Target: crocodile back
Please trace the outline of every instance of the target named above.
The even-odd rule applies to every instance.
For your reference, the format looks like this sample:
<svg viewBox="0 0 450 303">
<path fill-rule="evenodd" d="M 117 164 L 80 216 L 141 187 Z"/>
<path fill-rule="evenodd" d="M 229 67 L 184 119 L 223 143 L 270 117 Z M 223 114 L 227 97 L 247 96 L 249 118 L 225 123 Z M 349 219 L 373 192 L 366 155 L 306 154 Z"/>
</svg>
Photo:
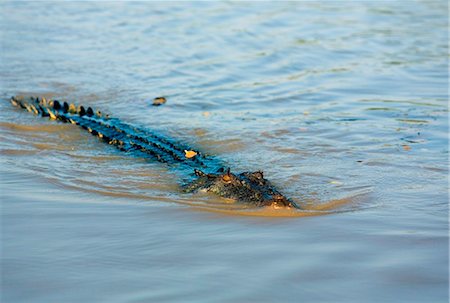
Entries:
<svg viewBox="0 0 450 303">
<path fill-rule="evenodd" d="M 147 129 L 137 127 L 123 122 L 119 119 L 110 117 L 101 113 L 100 111 L 94 111 L 91 107 L 77 106 L 73 103 L 61 102 L 57 100 L 48 100 L 44 98 L 36 97 L 31 97 L 15 96 L 10 99 L 11 103 L 16 106 L 27 110 L 37 115 L 66 123 L 70 123 L 79 126 L 106 143 L 114 146 L 123 151 L 171 165 L 172 166 L 178 166 L 191 171 L 192 174 L 196 168 L 208 172 L 214 172 L 222 167 L 222 163 L 214 157 L 208 156 L 184 143 L 178 142 L 163 135 Z M 195 156 L 191 157 L 186 157 L 186 151 L 195 151 Z"/>
</svg>

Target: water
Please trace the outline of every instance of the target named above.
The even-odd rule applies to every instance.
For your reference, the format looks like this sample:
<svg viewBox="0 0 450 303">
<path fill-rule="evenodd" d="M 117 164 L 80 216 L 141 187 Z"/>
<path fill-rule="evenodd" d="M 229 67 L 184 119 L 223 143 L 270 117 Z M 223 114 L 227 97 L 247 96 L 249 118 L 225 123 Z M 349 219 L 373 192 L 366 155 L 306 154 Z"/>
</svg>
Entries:
<svg viewBox="0 0 450 303">
<path fill-rule="evenodd" d="M 448 7 L 446 1 L 347 2 L 219 3 L 71 2 L 1 2 L 1 74 L 0 131 L 1 140 L 2 302 L 425 302 L 448 302 Z M 220 199 L 202 195 L 193 196 L 179 193 L 179 175 L 164 165 L 126 156 L 73 126 L 48 121 L 15 109 L 5 100 L 18 93 L 52 96 L 93 106 L 133 124 L 157 130 L 225 160 L 234 171 L 260 170 L 288 196 L 300 202 L 308 211 L 297 213 L 255 211 L 228 211 Z M 151 99 L 165 95 L 169 101 L 162 107 L 150 107 Z"/>
</svg>

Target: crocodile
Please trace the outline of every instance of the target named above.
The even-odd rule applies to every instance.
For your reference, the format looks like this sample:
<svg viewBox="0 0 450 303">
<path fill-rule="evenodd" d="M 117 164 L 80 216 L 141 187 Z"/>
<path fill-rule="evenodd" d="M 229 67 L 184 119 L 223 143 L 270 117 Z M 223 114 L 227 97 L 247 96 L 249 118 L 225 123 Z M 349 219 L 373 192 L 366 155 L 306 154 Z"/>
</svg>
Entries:
<svg viewBox="0 0 450 303">
<path fill-rule="evenodd" d="M 37 115 L 61 122 L 74 124 L 84 129 L 104 142 L 130 154 L 158 161 L 183 170 L 184 181 L 181 187 L 183 192 L 189 193 L 204 192 L 209 192 L 221 197 L 231 199 L 238 203 L 242 203 L 257 207 L 270 206 L 274 208 L 290 208 L 301 209 L 296 203 L 284 195 L 268 180 L 264 176 L 263 171 L 233 173 L 219 160 L 192 148 L 184 143 L 178 142 L 164 135 L 147 129 L 134 126 L 88 107 L 71 103 L 31 96 L 12 96 L 9 101 L 15 106 L 24 109 Z"/>
</svg>

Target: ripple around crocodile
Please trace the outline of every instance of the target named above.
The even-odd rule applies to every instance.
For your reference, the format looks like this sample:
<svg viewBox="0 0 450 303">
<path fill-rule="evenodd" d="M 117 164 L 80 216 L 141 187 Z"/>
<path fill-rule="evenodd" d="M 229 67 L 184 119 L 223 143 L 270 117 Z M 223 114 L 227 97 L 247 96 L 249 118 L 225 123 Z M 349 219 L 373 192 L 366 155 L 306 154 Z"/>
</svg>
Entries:
<svg viewBox="0 0 450 303">
<path fill-rule="evenodd" d="M 213 193 L 221 197 L 233 199 L 237 202 L 257 206 L 271 206 L 275 208 L 299 208 L 299 206 L 283 195 L 266 179 L 261 171 L 253 172 L 231 173 L 229 169 L 225 169 L 221 161 L 213 157 L 205 155 L 199 151 L 195 150 L 196 155 L 190 158 L 186 157 L 185 151 L 193 150 L 185 144 L 177 142 L 163 135 L 127 124 L 103 114 L 99 111 L 95 111 L 90 107 L 76 106 L 72 103 L 62 102 L 55 100 L 48 100 L 42 97 L 32 97 L 16 96 L 9 99 L 13 105 L 27 110 L 37 115 L 66 123 L 77 125 L 99 138 L 104 142 L 114 146 L 123 151 L 138 156 L 156 160 L 185 171 L 187 175 L 185 179 L 189 181 L 182 186 L 184 192 L 195 192 L 200 191 Z"/>
</svg>

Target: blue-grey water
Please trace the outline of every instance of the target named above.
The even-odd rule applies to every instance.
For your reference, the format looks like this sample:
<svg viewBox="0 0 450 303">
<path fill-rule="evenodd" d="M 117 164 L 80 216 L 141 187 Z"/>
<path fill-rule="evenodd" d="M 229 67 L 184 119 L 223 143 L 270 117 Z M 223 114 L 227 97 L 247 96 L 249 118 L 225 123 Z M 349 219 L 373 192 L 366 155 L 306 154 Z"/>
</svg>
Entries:
<svg viewBox="0 0 450 303">
<path fill-rule="evenodd" d="M 448 302 L 448 18 L 448 1 L 400 1 L 206 2 L 0 2 L 0 80 L 1 224 L 1 302 L 411 302 Z M 265 176 L 307 210 L 299 212 L 248 210 L 241 213 L 214 196 L 182 194 L 179 189 L 179 175 L 167 166 L 127 156 L 76 127 L 40 118 L 10 106 L 7 97 L 18 94 L 42 95 L 90 105 L 133 124 L 162 132 L 223 160 L 235 171 L 264 170 Z M 150 106 L 152 98 L 165 95 L 168 104 L 158 107 Z"/>
</svg>

